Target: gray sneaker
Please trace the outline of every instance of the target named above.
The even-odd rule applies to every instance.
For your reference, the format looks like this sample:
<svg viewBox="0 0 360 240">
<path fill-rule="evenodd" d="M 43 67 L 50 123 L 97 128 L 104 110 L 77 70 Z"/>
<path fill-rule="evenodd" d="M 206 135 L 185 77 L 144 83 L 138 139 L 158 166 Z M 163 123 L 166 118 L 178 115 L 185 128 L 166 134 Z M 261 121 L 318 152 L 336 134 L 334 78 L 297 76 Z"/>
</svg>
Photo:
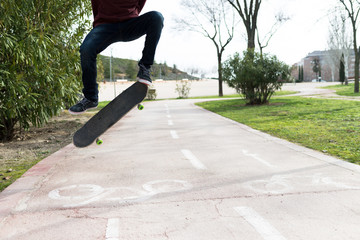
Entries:
<svg viewBox="0 0 360 240">
<path fill-rule="evenodd" d="M 138 64 L 139 68 L 139 71 L 137 75 L 138 81 L 149 86 L 152 84 L 152 81 L 150 77 L 150 68 L 147 68 L 144 64 L 140 63 Z"/>
<path fill-rule="evenodd" d="M 97 107 L 98 106 L 98 102 L 91 101 L 85 98 L 83 98 L 83 99 L 69 109 L 69 113 L 75 115 L 83 113 L 87 110 L 89 109 L 93 109 Z"/>
</svg>

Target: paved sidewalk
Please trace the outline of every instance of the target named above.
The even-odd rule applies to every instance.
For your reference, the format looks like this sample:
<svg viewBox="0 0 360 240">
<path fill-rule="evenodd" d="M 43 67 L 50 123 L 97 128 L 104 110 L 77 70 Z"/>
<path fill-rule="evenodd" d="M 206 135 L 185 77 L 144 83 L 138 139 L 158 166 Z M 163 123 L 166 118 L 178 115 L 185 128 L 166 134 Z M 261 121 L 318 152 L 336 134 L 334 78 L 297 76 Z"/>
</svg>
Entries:
<svg viewBox="0 0 360 240">
<path fill-rule="evenodd" d="M 47 158 L 31 169 L 21 178 L 0 194 L 0 239 L 18 240 L 61 239 L 104 239 L 108 240 L 129 239 L 149 240 L 160 239 L 207 239 L 288 240 L 305 239 L 360 239 L 360 167 L 270 136 L 214 114 L 195 106 L 194 100 L 146 102 L 144 111 L 133 111 L 103 136 L 104 144 L 100 146 L 93 145 L 82 150 L 70 145 Z"/>
<path fill-rule="evenodd" d="M 327 82 L 325 83 L 307 83 L 289 84 L 285 84 L 282 88 L 282 90 L 292 91 L 296 91 L 299 92 L 290 96 L 294 96 L 310 97 L 315 98 L 323 98 L 337 100 L 343 100 L 360 101 L 360 96 L 341 96 L 337 94 L 335 90 L 321 88 L 321 87 L 334 85 L 338 85 L 341 83 L 337 82 Z"/>
</svg>

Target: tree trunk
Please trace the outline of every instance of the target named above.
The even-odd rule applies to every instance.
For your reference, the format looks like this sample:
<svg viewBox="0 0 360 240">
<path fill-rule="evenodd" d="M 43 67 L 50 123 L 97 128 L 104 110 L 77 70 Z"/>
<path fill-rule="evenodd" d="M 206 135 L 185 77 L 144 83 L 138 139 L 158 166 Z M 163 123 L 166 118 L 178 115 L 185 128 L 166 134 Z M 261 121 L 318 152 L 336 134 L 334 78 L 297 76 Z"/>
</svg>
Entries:
<svg viewBox="0 0 360 240">
<path fill-rule="evenodd" d="M 2 123 L 3 126 L 0 126 L 0 141 L 9 141 L 13 139 L 15 134 L 15 126 L 18 121 L 16 119 L 8 118 L 9 119 L 3 118 Z"/>
<path fill-rule="evenodd" d="M 357 48 L 355 51 L 355 80 L 354 93 L 359 93 L 359 61 L 360 63 L 359 58 L 359 51 Z"/>
<path fill-rule="evenodd" d="M 249 29 L 248 40 L 248 49 L 255 49 L 255 36 L 256 30 L 254 27 L 253 29 Z"/>
<path fill-rule="evenodd" d="M 219 89 L 219 97 L 222 97 L 223 95 L 223 84 L 222 67 L 222 53 L 218 53 L 218 73 Z"/>
<path fill-rule="evenodd" d="M 219 97 L 220 97 L 224 96 L 223 89 L 222 85 L 223 85 L 222 67 L 222 56 L 223 50 L 219 50 L 221 51 L 218 51 L 217 56 L 218 54 L 218 70 L 219 86 Z"/>
<path fill-rule="evenodd" d="M 248 6 L 245 0 L 243 5 L 240 1 L 227 0 L 228 3 L 232 5 L 235 8 L 242 20 L 247 32 L 248 41 L 247 48 L 251 50 L 255 49 L 255 40 L 257 24 L 257 20 L 258 14 L 262 0 L 256 0 L 254 1 L 252 0 Z"/>
<path fill-rule="evenodd" d="M 355 81 L 354 79 L 355 84 L 354 89 L 354 93 L 359 93 L 359 57 L 359 50 L 357 47 L 357 31 L 356 22 L 357 18 L 358 17 L 354 18 L 354 15 L 351 19 L 353 30 L 353 41 L 355 56 Z"/>
<path fill-rule="evenodd" d="M 354 21 L 352 21 L 353 27 L 353 38 L 354 44 L 355 62 L 355 68 L 354 70 L 355 74 L 354 78 L 355 77 L 354 81 L 355 83 L 354 89 L 354 93 L 359 93 L 359 61 L 360 63 L 359 54 L 359 50 L 357 47 L 357 38 L 356 34 L 357 34 L 356 26 L 356 22 Z"/>
</svg>

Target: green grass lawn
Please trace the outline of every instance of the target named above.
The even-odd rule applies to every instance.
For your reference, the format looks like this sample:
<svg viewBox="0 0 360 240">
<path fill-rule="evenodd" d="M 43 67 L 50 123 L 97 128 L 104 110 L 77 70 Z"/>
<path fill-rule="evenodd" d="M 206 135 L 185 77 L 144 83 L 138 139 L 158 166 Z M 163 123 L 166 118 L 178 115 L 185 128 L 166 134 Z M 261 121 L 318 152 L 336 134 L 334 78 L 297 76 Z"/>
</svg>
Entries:
<svg viewBox="0 0 360 240">
<path fill-rule="evenodd" d="M 225 95 L 222 97 L 217 96 L 219 95 L 207 96 L 191 97 L 188 99 L 203 99 L 220 98 L 241 98 L 244 96 L 239 94 L 238 94 L 235 94 L 231 95 Z M 278 91 L 274 93 L 274 96 L 280 96 L 289 95 L 297 93 L 296 91 Z"/>
<path fill-rule="evenodd" d="M 232 95 L 224 95 L 223 97 L 219 97 L 218 95 L 207 96 L 191 97 L 188 99 L 205 99 L 222 98 L 240 98 L 243 96 L 238 94 L 234 94 Z M 296 91 L 278 91 L 274 93 L 274 96 L 280 96 L 289 95 L 297 93 Z M 89 112 L 96 112 L 98 111 L 107 105 L 111 101 L 102 101 L 104 102 L 99 102 L 99 104 L 97 108 L 92 110 L 89 110 Z M 148 101 L 150 100 L 146 100 L 144 101 Z"/>
<path fill-rule="evenodd" d="M 295 94 L 299 92 L 295 91 L 278 91 L 276 92 L 275 92 L 273 96 L 281 96 Z"/>
<path fill-rule="evenodd" d="M 360 102 L 338 100 L 312 99 L 296 97 L 284 97 L 271 100 L 271 104 L 260 106 L 245 106 L 245 102 L 239 99 L 198 103 L 198 105 L 226 117 L 277 137 L 291 141 L 313 149 L 318 150 L 354 163 L 360 164 Z"/>
<path fill-rule="evenodd" d="M 354 93 L 354 83 L 350 83 L 349 85 L 340 85 L 342 84 L 330 86 L 324 87 L 323 88 L 336 90 L 336 94 L 343 96 L 360 96 L 360 93 Z"/>
<path fill-rule="evenodd" d="M 7 172 L 8 169 L 7 166 L 1 166 L 0 168 L 0 172 L 4 172 L 3 176 L 0 176 L 0 178 L 3 178 L 8 177 L 10 178 L 6 181 L 0 179 L 0 192 L 4 190 L 7 187 L 12 184 L 15 180 L 19 178 L 27 171 L 33 166 L 47 156 L 45 156 L 39 155 L 39 158 L 32 161 L 20 164 L 13 164 L 11 168 L 11 172 Z"/>
</svg>

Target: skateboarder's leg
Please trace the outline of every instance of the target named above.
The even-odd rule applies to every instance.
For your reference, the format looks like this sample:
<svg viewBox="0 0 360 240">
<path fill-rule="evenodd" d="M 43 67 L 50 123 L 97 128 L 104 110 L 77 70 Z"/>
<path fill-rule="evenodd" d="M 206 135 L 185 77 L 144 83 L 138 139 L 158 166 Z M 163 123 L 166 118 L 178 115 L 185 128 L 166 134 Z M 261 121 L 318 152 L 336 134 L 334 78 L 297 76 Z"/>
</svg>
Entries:
<svg viewBox="0 0 360 240">
<path fill-rule="evenodd" d="M 97 54 L 104 50 L 112 43 L 122 41 L 126 42 L 135 40 L 146 34 L 146 39 L 142 59 L 139 61 L 148 67 L 153 64 L 156 48 L 160 38 L 163 26 L 163 17 L 160 12 L 152 11 L 144 14 L 136 18 L 123 22 L 111 24 L 103 24 L 96 27 L 88 34 L 80 48 L 81 58 L 81 63 L 83 74 L 82 76 L 84 87 L 83 91 L 86 98 L 90 100 L 97 100 L 97 95 L 98 93 L 96 79 L 96 60 Z"/>
<path fill-rule="evenodd" d="M 153 65 L 156 48 L 160 39 L 163 26 L 164 19 L 161 13 L 154 11 L 143 14 L 136 18 L 131 19 L 125 22 L 121 23 L 120 28 L 121 34 L 120 32 L 118 41 L 124 41 L 124 42 L 136 40 L 144 35 L 146 35 L 145 45 L 143 51 L 143 55 L 141 61 L 144 65 L 148 66 Z"/>
<path fill-rule="evenodd" d="M 139 63 L 139 71 L 137 75 L 140 82 L 147 84 L 152 82 L 150 76 L 150 68 L 154 61 L 155 53 L 162 31 L 164 18 L 160 13 L 156 12 L 150 12 L 146 20 L 149 20 L 148 28 L 147 30 L 145 44 L 142 54 L 142 58 Z"/>
<path fill-rule="evenodd" d="M 146 34 L 145 46 L 142 52 L 142 57 L 139 63 L 140 71 L 139 69 L 138 78 L 143 79 L 151 83 L 150 74 L 150 67 L 153 63 L 156 50 L 161 34 L 163 26 L 164 19 L 161 13 L 154 11 L 143 14 L 138 17 L 123 23 L 121 28 L 121 32 L 122 32 L 120 41 L 131 41 L 139 38 Z"/>
<path fill-rule="evenodd" d="M 96 27 L 87 35 L 80 48 L 83 86 L 84 85 L 83 91 L 85 98 L 86 98 L 92 101 L 98 101 L 98 85 L 96 81 L 97 76 L 97 72 L 96 59 L 98 54 L 105 49 L 110 45 L 116 41 L 117 29 L 116 24 L 103 24 Z"/>
<path fill-rule="evenodd" d="M 163 23 L 164 19 L 160 12 L 149 12 L 148 14 L 144 14 L 142 19 L 139 21 L 143 21 L 144 25 L 146 28 L 146 38 L 144 48 L 142 54 L 142 59 L 139 61 L 141 62 L 147 67 L 152 65 L 154 61 L 155 54 L 158 43 L 160 39 L 163 26 Z M 139 24 L 140 26 L 143 24 Z"/>
<path fill-rule="evenodd" d="M 96 81 L 97 76 L 97 72 L 96 59 L 98 54 L 115 41 L 117 33 L 118 33 L 116 24 L 103 24 L 96 27 L 87 35 L 80 48 L 81 60 L 83 88 L 84 99 L 79 102 L 75 105 L 70 108 L 69 112 L 73 114 L 79 114 L 84 112 L 89 109 L 97 107 L 98 103 L 98 85 Z"/>
<path fill-rule="evenodd" d="M 157 45 L 160 38 L 163 25 L 163 16 L 158 12 L 153 11 L 145 14 L 139 17 L 123 22 L 108 24 L 102 24 L 94 28 L 86 37 L 80 48 L 82 73 L 82 79 L 84 87 L 83 91 L 85 99 L 80 102 L 71 108 L 70 107 L 70 112 L 75 113 L 80 113 L 85 111 L 88 104 L 90 107 L 97 105 L 98 97 L 98 85 L 96 81 L 97 74 L 96 63 L 97 54 L 98 54 L 113 43 L 121 41 L 125 42 L 137 39 L 146 34 L 146 40 L 142 58 L 139 63 L 140 69 L 138 77 L 146 79 L 148 83 L 151 83 L 150 74 L 149 70 L 154 61 L 154 57 Z"/>
</svg>

